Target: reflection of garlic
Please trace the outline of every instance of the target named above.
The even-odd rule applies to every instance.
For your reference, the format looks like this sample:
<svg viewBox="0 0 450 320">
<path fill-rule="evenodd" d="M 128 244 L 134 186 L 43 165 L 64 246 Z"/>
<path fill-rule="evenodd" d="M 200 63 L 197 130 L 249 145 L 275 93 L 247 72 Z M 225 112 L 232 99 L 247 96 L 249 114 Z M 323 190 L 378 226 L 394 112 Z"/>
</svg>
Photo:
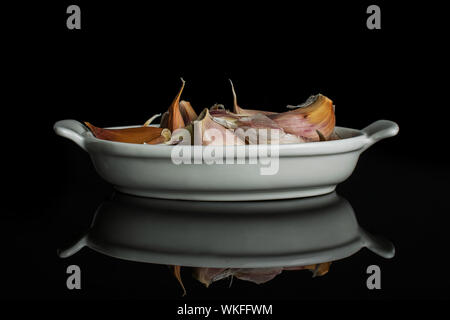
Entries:
<svg viewBox="0 0 450 320">
<path fill-rule="evenodd" d="M 320 141 L 320 134 L 327 140 L 330 138 L 334 131 L 335 123 L 335 117 L 333 103 L 330 99 L 323 95 L 319 94 L 308 99 L 306 106 L 301 106 L 291 111 L 270 115 L 268 116 L 277 123 L 287 133 L 293 134 L 304 138 L 308 141 Z"/>
<path fill-rule="evenodd" d="M 196 267 L 192 268 L 192 276 L 207 287 L 208 287 L 215 282 L 230 277 L 234 277 L 243 280 L 253 282 L 257 284 L 265 283 L 271 280 L 284 271 L 288 270 L 292 271 L 297 270 L 309 270 L 313 273 L 313 277 L 322 276 L 328 273 L 331 263 L 330 262 L 316 264 L 303 266 L 285 267 L 246 268 L 223 268 L 201 267 Z M 175 275 L 182 286 L 181 279 L 175 273 Z"/>
</svg>

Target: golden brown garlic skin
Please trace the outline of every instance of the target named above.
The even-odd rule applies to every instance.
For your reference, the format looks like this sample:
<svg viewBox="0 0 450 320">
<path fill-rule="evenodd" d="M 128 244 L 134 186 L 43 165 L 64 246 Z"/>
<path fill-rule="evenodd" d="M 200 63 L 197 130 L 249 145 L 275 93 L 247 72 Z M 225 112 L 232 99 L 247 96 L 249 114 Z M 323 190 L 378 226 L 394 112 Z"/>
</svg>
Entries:
<svg viewBox="0 0 450 320">
<path fill-rule="evenodd" d="M 94 126 L 88 122 L 85 122 L 86 126 L 89 128 L 96 138 L 106 140 L 119 142 L 140 144 L 147 143 L 161 136 L 163 128 L 151 127 L 138 127 L 134 128 L 114 129 L 107 129 L 101 128 Z"/>
</svg>

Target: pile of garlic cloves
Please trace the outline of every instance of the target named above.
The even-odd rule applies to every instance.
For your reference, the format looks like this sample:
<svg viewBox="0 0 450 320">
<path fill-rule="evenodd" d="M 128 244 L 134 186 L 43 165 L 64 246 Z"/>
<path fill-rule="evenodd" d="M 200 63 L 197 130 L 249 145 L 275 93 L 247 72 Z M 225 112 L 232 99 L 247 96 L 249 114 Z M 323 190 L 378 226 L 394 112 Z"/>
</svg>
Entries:
<svg viewBox="0 0 450 320">
<path fill-rule="evenodd" d="M 98 128 L 87 122 L 85 124 L 97 138 L 106 140 L 129 143 L 155 145 L 176 145 L 180 143 L 190 145 L 235 145 L 258 144 L 283 144 L 302 143 L 333 140 L 340 139 L 335 130 L 335 117 L 333 101 L 321 94 L 313 95 L 305 102 L 296 106 L 288 106 L 289 110 L 281 113 L 241 108 L 237 102 L 237 96 L 233 84 L 230 80 L 234 103 L 232 111 L 228 110 L 222 105 L 217 104 L 209 108 L 205 108 L 200 114 L 196 113 L 190 102 L 180 99 L 186 83 L 182 78 L 182 84 L 181 88 L 167 111 L 162 114 L 159 127 L 149 125 L 161 115 L 154 115 L 141 126 L 121 129 L 112 129 Z"/>
</svg>

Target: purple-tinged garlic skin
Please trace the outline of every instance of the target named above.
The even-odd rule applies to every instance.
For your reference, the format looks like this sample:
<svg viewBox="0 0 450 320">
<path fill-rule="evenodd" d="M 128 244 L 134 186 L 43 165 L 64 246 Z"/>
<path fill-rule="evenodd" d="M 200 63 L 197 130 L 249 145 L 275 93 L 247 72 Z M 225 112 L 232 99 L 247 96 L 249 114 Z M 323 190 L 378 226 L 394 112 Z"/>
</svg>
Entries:
<svg viewBox="0 0 450 320">
<path fill-rule="evenodd" d="M 317 94 L 312 100 L 314 100 L 306 106 L 302 106 L 296 109 L 282 113 L 270 115 L 268 116 L 277 123 L 287 133 L 301 137 L 307 141 L 320 141 L 320 135 L 316 132 L 319 131 L 327 141 L 334 132 L 335 124 L 335 114 L 332 100 L 321 94 Z"/>
</svg>

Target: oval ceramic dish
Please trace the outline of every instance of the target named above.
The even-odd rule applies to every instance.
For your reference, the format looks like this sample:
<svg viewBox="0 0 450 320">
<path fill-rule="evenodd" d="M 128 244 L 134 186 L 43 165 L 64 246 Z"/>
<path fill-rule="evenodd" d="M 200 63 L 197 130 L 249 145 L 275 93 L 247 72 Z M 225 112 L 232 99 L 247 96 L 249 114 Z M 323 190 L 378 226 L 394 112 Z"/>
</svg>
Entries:
<svg viewBox="0 0 450 320">
<path fill-rule="evenodd" d="M 347 200 L 334 193 L 312 198 L 254 202 L 192 202 L 135 197 L 118 193 L 110 200 L 104 202 L 98 207 L 89 231 L 71 246 L 59 251 L 59 256 L 63 258 L 71 256 L 86 246 L 98 252 L 117 258 L 141 262 L 187 266 L 231 268 L 283 267 L 307 265 L 339 260 L 350 256 L 365 247 L 376 254 L 386 258 L 392 258 L 396 252 L 392 243 L 382 237 L 373 235 L 364 230 L 358 223 L 353 209 Z"/>
<path fill-rule="evenodd" d="M 249 163 L 250 157 L 259 145 L 231 146 L 224 147 L 224 163 L 208 164 L 204 162 L 200 164 L 194 164 L 194 146 L 177 146 L 192 152 L 192 164 L 175 164 L 171 159 L 173 146 L 122 143 L 98 139 L 80 122 L 73 120 L 63 120 L 55 123 L 54 129 L 57 134 L 72 140 L 83 149 L 88 152 L 99 175 L 114 186 L 117 190 L 129 194 L 148 197 L 171 199 L 219 201 L 235 201 L 281 199 L 313 196 L 332 192 L 337 184 L 348 178 L 354 170 L 360 154 L 377 141 L 397 134 L 399 129 L 396 123 L 386 120 L 379 120 L 361 130 L 340 127 L 336 127 L 336 132 L 342 139 L 338 140 L 295 144 L 278 145 L 278 158 L 260 157 L 253 163 Z M 246 158 L 245 164 L 226 163 L 225 157 L 232 148 L 236 153 L 243 152 Z M 261 175 L 262 169 L 268 167 L 268 162 L 277 166 L 276 175 Z M 197 146 L 202 150 L 203 146 Z"/>
</svg>

